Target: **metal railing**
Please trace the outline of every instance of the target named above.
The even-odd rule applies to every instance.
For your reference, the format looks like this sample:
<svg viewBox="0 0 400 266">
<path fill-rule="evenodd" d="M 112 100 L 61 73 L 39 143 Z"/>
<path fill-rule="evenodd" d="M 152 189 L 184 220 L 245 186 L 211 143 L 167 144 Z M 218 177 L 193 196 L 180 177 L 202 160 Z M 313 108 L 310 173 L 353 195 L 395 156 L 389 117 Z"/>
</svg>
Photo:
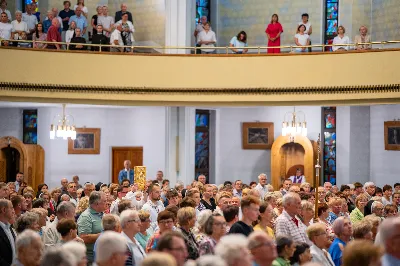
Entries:
<svg viewBox="0 0 400 266">
<path fill-rule="evenodd" d="M 354 49 L 358 46 L 379 46 L 379 49 L 386 49 L 384 45 L 395 44 L 400 44 L 400 41 L 385 41 L 362 43 L 340 44 L 316 44 L 301 46 L 294 45 L 268 46 L 231 47 L 227 46 L 223 47 L 218 46 L 214 47 L 195 47 L 173 46 L 149 46 L 133 45 L 129 46 L 104 44 L 78 43 L 55 42 L 23 40 L 0 39 L 1 46 L 6 46 L 2 43 L 8 42 L 8 47 L 17 47 L 10 43 L 30 43 L 32 48 L 34 43 L 45 44 L 54 46 L 56 44 L 60 45 L 63 50 L 71 50 L 69 46 L 83 46 L 88 48 L 83 51 L 90 51 L 92 47 L 97 47 L 99 52 L 103 52 L 112 48 L 117 48 L 121 53 L 124 52 L 124 48 L 130 48 L 132 54 L 135 49 L 146 49 L 165 52 L 170 51 L 180 51 L 187 52 L 188 50 L 197 54 L 201 54 L 201 50 L 207 50 L 214 49 L 219 54 L 228 54 L 237 50 L 244 50 L 253 51 L 252 54 L 266 54 L 266 50 L 270 48 L 287 49 L 292 53 L 299 48 L 321 48 L 321 52 L 332 52 L 326 50 L 326 48 L 338 46 L 339 47 L 348 47 L 348 50 Z M 176 54 L 183 54 L 180 52 L 176 52 Z M 36 48 L 40 50 L 44 48 Z M 339 50 L 344 52 L 347 50 Z"/>
</svg>

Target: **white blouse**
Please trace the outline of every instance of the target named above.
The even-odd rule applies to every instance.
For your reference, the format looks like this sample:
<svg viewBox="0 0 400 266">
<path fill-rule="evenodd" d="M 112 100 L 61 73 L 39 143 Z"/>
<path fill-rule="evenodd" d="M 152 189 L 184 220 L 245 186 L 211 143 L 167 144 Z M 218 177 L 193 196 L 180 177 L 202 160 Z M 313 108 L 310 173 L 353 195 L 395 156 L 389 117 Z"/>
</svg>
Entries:
<svg viewBox="0 0 400 266">
<path fill-rule="evenodd" d="M 88 10 L 86 6 L 83 6 L 82 11 L 83 13 L 88 14 Z M 73 9 L 75 11 L 78 6 L 79 5 L 75 5 Z"/>
<path fill-rule="evenodd" d="M 66 33 L 65 37 L 66 39 L 66 43 L 70 43 L 71 39 L 72 39 L 74 34 L 74 30 L 67 30 Z"/>
<path fill-rule="evenodd" d="M 333 44 L 350 44 L 350 40 L 348 36 L 343 36 L 343 38 L 339 37 L 341 36 L 336 36 L 333 41 Z M 349 46 L 332 46 L 332 50 L 335 51 L 340 50 L 338 49 L 343 49 L 348 50 L 349 48 Z"/>
</svg>

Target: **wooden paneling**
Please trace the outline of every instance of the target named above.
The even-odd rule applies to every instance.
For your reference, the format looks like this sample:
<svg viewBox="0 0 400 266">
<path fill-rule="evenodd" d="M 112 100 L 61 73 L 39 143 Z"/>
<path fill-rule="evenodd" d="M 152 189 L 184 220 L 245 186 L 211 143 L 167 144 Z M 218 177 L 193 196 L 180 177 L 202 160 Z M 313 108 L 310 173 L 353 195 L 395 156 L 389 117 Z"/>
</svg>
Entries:
<svg viewBox="0 0 400 266">
<path fill-rule="evenodd" d="M 130 160 L 131 162 L 131 166 L 132 170 L 135 166 L 142 166 L 143 164 L 143 147 L 112 147 L 112 174 L 111 179 L 113 183 L 118 183 L 118 175 L 121 170 L 124 169 L 124 161 L 126 160 Z"/>
<path fill-rule="evenodd" d="M 290 142 L 288 137 L 279 136 L 274 142 L 271 151 L 271 176 L 272 174 L 271 181 L 273 186 L 275 190 L 278 190 L 280 185 L 286 177 L 288 171 L 294 166 L 300 165 L 304 165 L 304 173 L 307 182 L 313 186 L 314 184 L 315 165 L 314 156 L 314 151 L 313 146 L 310 140 L 306 137 L 296 136 L 293 143 Z"/>
<path fill-rule="evenodd" d="M 24 178 L 28 185 L 36 189 L 39 184 L 44 183 L 44 159 L 45 161 L 44 153 L 44 149 L 39 145 L 24 144 L 19 140 L 13 137 L 0 137 L 0 150 L 5 147 L 9 145 L 13 148 L 17 149 L 20 154 L 20 165 L 19 169 L 24 173 Z M 0 169 L 2 158 L 0 154 Z M 5 158 L 4 160 L 4 168 L 5 166 Z"/>
</svg>

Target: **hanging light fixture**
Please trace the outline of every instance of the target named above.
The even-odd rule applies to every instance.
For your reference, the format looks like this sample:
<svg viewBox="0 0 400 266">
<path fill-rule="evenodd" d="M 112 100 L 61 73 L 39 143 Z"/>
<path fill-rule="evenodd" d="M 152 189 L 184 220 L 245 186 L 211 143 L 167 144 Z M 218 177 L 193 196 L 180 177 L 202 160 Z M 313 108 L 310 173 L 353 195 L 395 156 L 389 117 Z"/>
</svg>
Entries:
<svg viewBox="0 0 400 266">
<path fill-rule="evenodd" d="M 284 120 L 282 124 L 282 136 L 289 136 L 291 142 L 295 142 L 294 141 L 295 136 L 307 136 L 307 127 L 304 112 L 300 111 L 296 112 L 295 107 L 293 112 L 287 112 L 284 117 Z M 301 117 L 303 118 L 301 121 Z M 289 119 L 286 118 L 289 117 Z"/>
<path fill-rule="evenodd" d="M 70 138 L 73 140 L 77 139 L 76 138 L 76 131 L 74 122 L 74 118 L 70 115 L 66 115 L 65 113 L 65 109 L 66 105 L 64 103 L 63 106 L 63 110 L 62 115 L 58 114 L 53 118 L 53 121 L 50 128 L 50 139 L 61 138 L 65 139 Z M 55 120 L 57 120 L 56 124 Z"/>
</svg>

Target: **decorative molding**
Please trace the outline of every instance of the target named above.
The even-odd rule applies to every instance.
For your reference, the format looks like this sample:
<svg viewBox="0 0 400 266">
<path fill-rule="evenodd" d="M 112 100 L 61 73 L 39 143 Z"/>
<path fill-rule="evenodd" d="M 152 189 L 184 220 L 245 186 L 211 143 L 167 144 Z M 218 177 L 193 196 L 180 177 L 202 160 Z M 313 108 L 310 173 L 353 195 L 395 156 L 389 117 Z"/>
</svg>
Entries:
<svg viewBox="0 0 400 266">
<path fill-rule="evenodd" d="M 0 82 L 0 90 L 19 91 L 69 93 L 117 94 L 139 94 L 143 95 L 148 94 L 159 94 L 163 95 L 170 94 L 191 94 L 196 95 L 203 94 L 207 95 L 212 94 L 217 95 L 282 95 L 305 94 L 335 94 L 358 93 L 368 94 L 383 93 L 391 93 L 400 92 L 400 84 L 365 85 L 363 86 L 338 86 L 316 87 L 298 87 L 276 88 L 268 88 L 264 87 L 254 88 L 181 88 L 141 87 L 115 87 L 93 86 L 74 86 L 58 84 L 17 83 L 5 82 Z"/>
</svg>

